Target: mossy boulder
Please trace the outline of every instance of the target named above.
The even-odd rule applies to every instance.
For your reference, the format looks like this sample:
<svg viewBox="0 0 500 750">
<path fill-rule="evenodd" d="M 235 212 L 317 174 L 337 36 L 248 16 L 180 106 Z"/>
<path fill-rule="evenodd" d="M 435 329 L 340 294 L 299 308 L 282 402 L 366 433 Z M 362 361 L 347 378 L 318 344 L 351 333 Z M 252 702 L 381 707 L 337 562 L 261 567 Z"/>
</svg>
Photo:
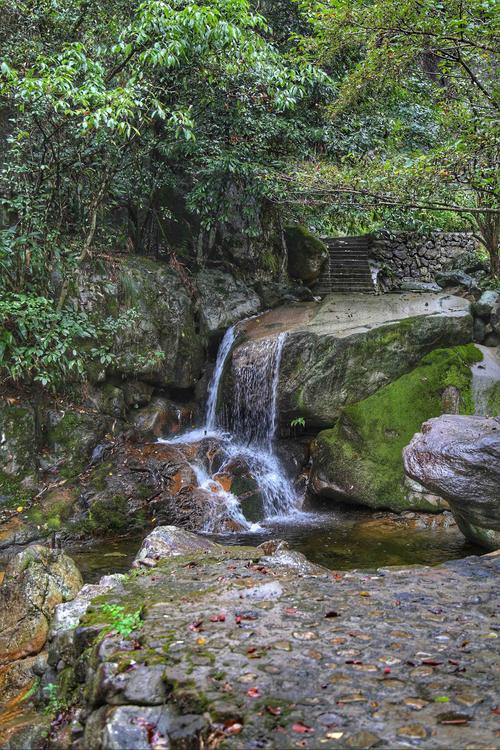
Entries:
<svg viewBox="0 0 500 750">
<path fill-rule="evenodd" d="M 68 411 L 48 411 L 47 441 L 50 457 L 47 464 L 57 465 L 61 476 L 68 479 L 74 479 L 85 469 L 91 456 L 93 450 L 104 437 L 108 424 L 106 419 L 95 414 L 83 412 L 66 410 Z"/>
<path fill-rule="evenodd" d="M 302 225 L 291 225 L 286 227 L 284 232 L 286 245 L 288 253 L 288 268 L 290 276 L 296 279 L 300 279 L 307 284 L 311 284 L 319 278 L 323 267 L 327 260 L 328 256 L 328 249 L 324 243 Z"/>
<path fill-rule="evenodd" d="M 310 321 L 289 333 L 284 345 L 280 371 L 279 394 L 280 413 L 284 424 L 299 416 L 305 419 L 307 427 L 330 428 L 344 407 L 361 401 L 416 367 L 422 357 L 434 349 L 466 344 L 472 341 L 472 318 L 469 312 L 469 303 L 458 298 L 422 294 L 419 301 L 410 296 L 393 299 L 363 297 L 352 302 L 327 298 Z M 422 313 L 404 317 L 405 313 Z M 393 315 L 393 322 L 385 323 Z"/>
<path fill-rule="evenodd" d="M 13 499 L 34 489 L 37 483 L 38 467 L 36 452 L 37 440 L 35 411 L 31 406 L 20 404 L 11 404 L 6 401 L 0 400 L 0 496 Z"/>
<path fill-rule="evenodd" d="M 179 273 L 166 264 L 143 258 L 131 258 L 124 260 L 112 274 L 108 272 L 96 273 L 90 270 L 81 276 L 75 294 L 78 304 L 92 314 L 122 320 L 123 324 L 114 336 L 113 351 L 116 358 L 111 374 L 119 378 L 145 381 L 158 386 L 185 388 L 193 387 L 200 375 L 204 364 L 205 338 L 197 321 L 196 307 L 192 293 L 187 287 Z M 98 380 L 105 376 L 105 372 L 94 372 L 93 379 Z"/>
<path fill-rule="evenodd" d="M 451 388 L 458 394 L 457 407 L 462 414 L 473 414 L 474 408 L 471 387 L 472 380 L 471 365 L 482 359 L 482 354 L 473 344 L 465 346 L 437 350 L 425 356 L 415 369 L 366 399 L 345 408 L 333 428 L 319 433 L 312 450 L 313 461 L 310 486 L 317 494 L 339 500 L 363 504 L 373 508 L 386 508 L 396 511 L 411 509 L 416 510 L 434 511 L 443 507 L 437 498 L 422 492 L 414 492 L 405 480 L 402 451 L 425 420 L 443 413 L 443 397 L 447 398 Z"/>
</svg>

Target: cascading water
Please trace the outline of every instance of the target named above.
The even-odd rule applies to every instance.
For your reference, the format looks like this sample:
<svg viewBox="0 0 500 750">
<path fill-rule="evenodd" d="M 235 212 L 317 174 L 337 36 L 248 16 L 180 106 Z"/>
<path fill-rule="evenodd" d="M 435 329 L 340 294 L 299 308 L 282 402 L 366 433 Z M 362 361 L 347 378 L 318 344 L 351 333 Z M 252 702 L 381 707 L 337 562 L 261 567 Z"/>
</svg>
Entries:
<svg viewBox="0 0 500 750">
<path fill-rule="evenodd" d="M 236 329 L 232 325 L 226 332 L 223 338 L 218 351 L 215 367 L 208 389 L 208 395 L 205 418 L 205 429 L 209 432 L 214 432 L 217 428 L 217 406 L 219 387 L 222 377 L 226 361 L 230 353 L 236 337 Z"/>
<path fill-rule="evenodd" d="M 258 486 L 262 500 L 264 519 L 290 515 L 297 512 L 298 498 L 292 483 L 286 475 L 275 449 L 274 441 L 279 421 L 278 391 L 281 360 L 286 334 L 251 341 L 239 347 L 232 362 L 233 391 L 227 431 L 222 431 L 217 409 L 220 388 L 227 363 L 238 335 L 237 328 L 233 326 L 227 330 L 220 345 L 213 374 L 209 385 L 204 427 L 162 442 L 177 443 L 196 442 L 206 437 L 216 437 L 221 441 L 225 459 L 219 470 L 221 474 L 236 459 L 245 463 L 250 474 Z M 257 524 L 250 525 L 242 514 L 238 498 L 230 492 L 226 491 L 200 466 L 194 467 L 199 487 L 216 494 L 219 502 L 214 504 L 214 514 L 220 512 L 221 500 L 230 518 L 246 528 L 256 530 Z M 207 527 L 205 531 L 213 530 Z"/>
</svg>

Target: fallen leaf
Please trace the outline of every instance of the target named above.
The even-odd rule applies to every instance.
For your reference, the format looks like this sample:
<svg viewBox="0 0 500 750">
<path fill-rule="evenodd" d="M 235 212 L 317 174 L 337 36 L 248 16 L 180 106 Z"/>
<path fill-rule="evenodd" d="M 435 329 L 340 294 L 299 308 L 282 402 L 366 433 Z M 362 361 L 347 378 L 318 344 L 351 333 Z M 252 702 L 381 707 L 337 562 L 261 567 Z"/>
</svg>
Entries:
<svg viewBox="0 0 500 750">
<path fill-rule="evenodd" d="M 334 618 L 339 617 L 339 613 L 335 611 L 330 611 L 325 614 L 325 618 Z"/>
<path fill-rule="evenodd" d="M 198 632 L 201 630 L 202 630 L 203 621 L 197 621 L 199 622 L 194 622 L 189 625 L 189 630 Z"/>
<path fill-rule="evenodd" d="M 247 695 L 252 698 L 256 698 L 260 696 L 261 695 L 261 691 L 256 687 L 248 688 Z"/>
<path fill-rule="evenodd" d="M 280 716 L 282 712 L 282 711 L 281 707 L 275 706 L 266 706 L 266 708 L 267 712 L 274 716 Z"/>
<path fill-rule="evenodd" d="M 211 622 L 225 622 L 226 616 L 225 618 L 225 614 L 220 614 L 216 615 L 213 615 L 210 619 Z"/>
<path fill-rule="evenodd" d="M 201 637 L 197 639 L 196 643 L 199 645 L 204 645 L 206 643 L 206 639 L 203 637 Z"/>
<path fill-rule="evenodd" d="M 445 696 L 436 696 L 434 699 L 434 701 L 440 703 L 445 703 L 450 701 L 449 697 Z"/>
<path fill-rule="evenodd" d="M 369 592 L 367 591 L 363 591 L 359 592 L 359 595 L 363 597 L 367 597 L 371 596 Z"/>
<path fill-rule="evenodd" d="M 308 726 L 302 723 L 299 722 L 292 725 L 292 731 L 297 732 L 295 733 L 305 734 L 314 733 L 314 728 Z"/>
</svg>

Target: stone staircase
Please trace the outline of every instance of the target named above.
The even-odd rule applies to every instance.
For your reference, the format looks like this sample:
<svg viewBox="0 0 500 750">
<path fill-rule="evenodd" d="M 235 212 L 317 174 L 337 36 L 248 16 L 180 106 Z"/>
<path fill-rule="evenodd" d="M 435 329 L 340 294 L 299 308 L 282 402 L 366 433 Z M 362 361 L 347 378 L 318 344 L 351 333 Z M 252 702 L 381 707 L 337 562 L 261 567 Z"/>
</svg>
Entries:
<svg viewBox="0 0 500 750">
<path fill-rule="evenodd" d="M 369 235 L 355 237 L 331 238 L 323 239 L 329 250 L 329 259 L 324 270 L 313 292 L 321 297 L 331 293 L 354 292 L 376 293 L 369 264 L 369 252 L 371 245 L 371 239 Z"/>
</svg>

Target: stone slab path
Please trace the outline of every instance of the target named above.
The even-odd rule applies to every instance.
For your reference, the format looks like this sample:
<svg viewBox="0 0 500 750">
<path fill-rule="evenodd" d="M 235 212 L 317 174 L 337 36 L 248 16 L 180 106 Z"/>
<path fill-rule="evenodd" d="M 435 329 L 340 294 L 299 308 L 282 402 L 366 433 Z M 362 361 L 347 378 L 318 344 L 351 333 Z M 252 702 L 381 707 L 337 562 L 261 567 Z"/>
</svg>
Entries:
<svg viewBox="0 0 500 750">
<path fill-rule="evenodd" d="M 87 686 L 86 733 L 73 747 L 112 749 L 134 747 L 232 748 L 249 750 L 260 748 L 461 748 L 471 750 L 500 747 L 500 703 L 496 689 L 500 675 L 498 603 L 499 556 L 472 557 L 435 568 L 417 567 L 361 572 L 327 572 L 302 560 L 296 553 L 282 552 L 269 557 L 245 548 L 223 548 L 221 554 L 197 553 L 164 562 L 154 569 L 138 570 L 118 588 L 101 599 L 132 610 L 145 601 L 141 628 L 127 639 L 110 632 L 89 656 L 89 640 L 99 629 L 101 603 L 96 603 L 86 615 L 87 624 L 75 630 L 72 664 Z"/>
</svg>

